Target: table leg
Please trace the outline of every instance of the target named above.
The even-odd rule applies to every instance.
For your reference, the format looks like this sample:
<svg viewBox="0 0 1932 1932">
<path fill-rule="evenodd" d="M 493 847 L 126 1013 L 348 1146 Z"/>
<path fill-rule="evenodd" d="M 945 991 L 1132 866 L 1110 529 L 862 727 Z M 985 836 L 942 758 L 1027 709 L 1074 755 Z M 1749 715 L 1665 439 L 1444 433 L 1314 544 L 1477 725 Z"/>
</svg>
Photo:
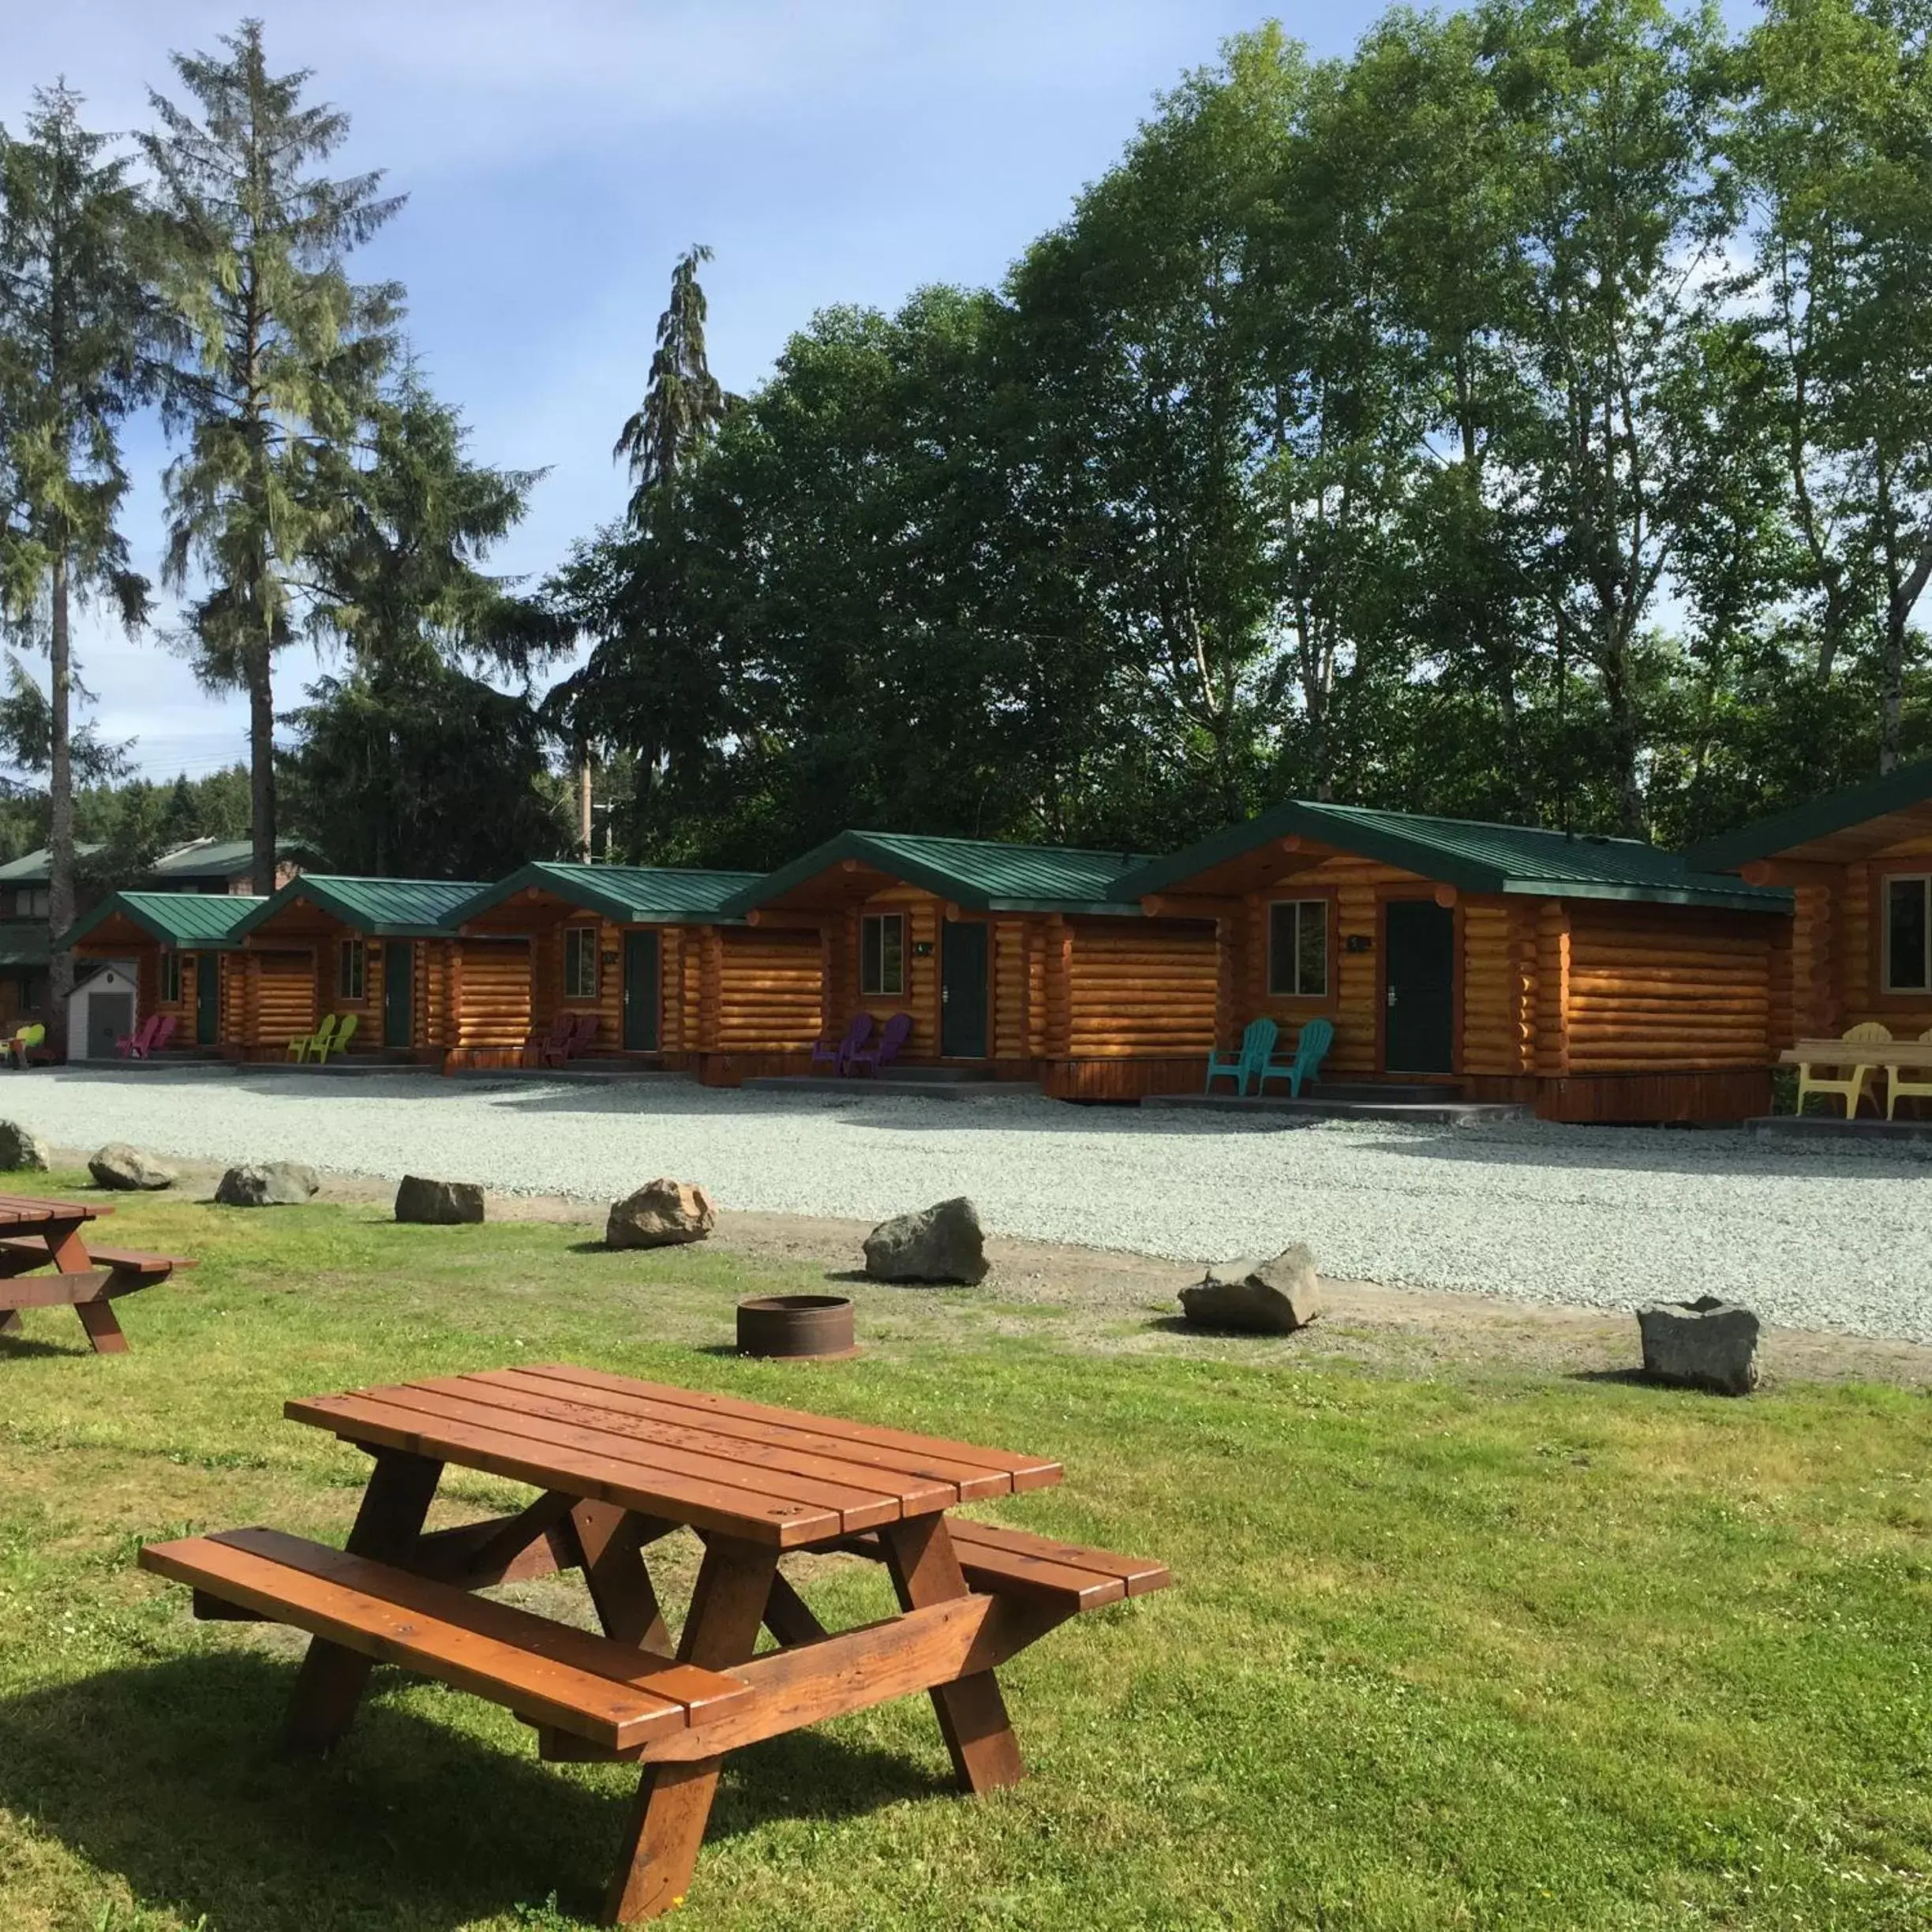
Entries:
<svg viewBox="0 0 1932 1932">
<path fill-rule="evenodd" d="M 680 1901 L 690 1884 L 723 1761 L 717 1758 L 646 1767 L 626 1827 L 620 1868 L 607 1897 L 605 1923 L 623 1925 L 657 1916 Z M 777 1567 L 776 1549 L 720 1537 L 709 1540 L 679 1649 L 680 1660 L 723 1671 L 753 1656 Z"/>
<path fill-rule="evenodd" d="M 15 1310 L 0 1311 L 0 1335 L 17 1335 L 24 1332 L 24 1326 L 18 1312 Z"/>
<path fill-rule="evenodd" d="M 346 1548 L 353 1554 L 406 1567 L 443 1471 L 442 1462 L 403 1451 L 380 1450 Z M 313 1638 L 299 1672 L 290 1717 L 290 1742 L 299 1750 L 325 1752 L 340 1739 L 352 1723 L 374 1660 L 318 1637 Z"/>
<path fill-rule="evenodd" d="M 584 1575 L 606 1635 L 661 1656 L 670 1653 L 671 1641 L 641 1552 L 657 1526 L 615 1505 L 593 1500 L 578 1500 L 571 1510 L 571 1520 L 582 1555 Z"/>
<path fill-rule="evenodd" d="M 129 1344 L 114 1311 L 110 1302 L 101 1301 L 75 1304 L 75 1312 L 89 1339 L 94 1353 L 103 1354 L 120 1354 L 129 1352 Z"/>
<path fill-rule="evenodd" d="M 1024 1777 L 1024 1767 L 995 1676 L 990 1669 L 932 1689 L 930 1696 L 960 1787 L 975 1793 L 1017 1783 Z M 878 1532 L 901 1608 L 909 1611 L 969 1594 L 943 1515 L 932 1513 L 884 1526 Z"/>
<path fill-rule="evenodd" d="M 93 1267 L 83 1237 L 80 1222 L 54 1223 L 47 1229 L 45 1237 L 54 1271 L 65 1274 L 86 1272 Z"/>
</svg>

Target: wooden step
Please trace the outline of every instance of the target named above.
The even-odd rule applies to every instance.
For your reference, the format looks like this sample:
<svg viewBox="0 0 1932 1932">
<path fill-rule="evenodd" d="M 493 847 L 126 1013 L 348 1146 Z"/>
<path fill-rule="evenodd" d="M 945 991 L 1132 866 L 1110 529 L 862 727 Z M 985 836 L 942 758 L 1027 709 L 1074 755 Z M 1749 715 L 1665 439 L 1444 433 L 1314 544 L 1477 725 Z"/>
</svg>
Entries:
<svg viewBox="0 0 1932 1932">
<path fill-rule="evenodd" d="M 529 1721 L 568 1732 L 613 1750 L 626 1750 L 706 1720 L 751 1692 L 735 1678 L 662 1657 L 394 1567 L 269 1529 L 255 1527 L 144 1547 L 140 1566 L 221 1601 L 504 1705 Z"/>
</svg>

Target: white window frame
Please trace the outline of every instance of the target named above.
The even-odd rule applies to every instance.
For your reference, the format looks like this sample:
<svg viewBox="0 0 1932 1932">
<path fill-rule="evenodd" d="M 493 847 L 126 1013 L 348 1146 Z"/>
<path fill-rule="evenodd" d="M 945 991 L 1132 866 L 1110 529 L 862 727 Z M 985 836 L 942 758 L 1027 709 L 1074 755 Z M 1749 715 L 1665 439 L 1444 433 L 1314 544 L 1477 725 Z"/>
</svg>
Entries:
<svg viewBox="0 0 1932 1932">
<path fill-rule="evenodd" d="M 1882 984 L 1887 994 L 1911 994 L 1932 992 L 1932 873 L 1895 874 L 1888 873 L 1882 875 L 1883 896 L 1881 912 Z M 1893 889 L 1899 885 L 1917 885 L 1925 904 L 1926 960 L 1924 974 L 1916 984 L 1907 986 L 1896 985 L 1893 979 L 1892 915 Z"/>
<path fill-rule="evenodd" d="M 859 941 L 859 990 L 861 998 L 904 998 L 906 985 L 907 917 L 902 911 L 861 915 Z M 875 923 L 879 928 L 876 983 L 867 984 L 867 927 Z M 898 928 L 897 972 L 889 976 L 886 969 L 885 926 L 889 922 Z"/>
<path fill-rule="evenodd" d="M 1324 897 L 1282 898 L 1269 902 L 1267 934 L 1267 989 L 1271 998 L 1326 999 L 1330 994 L 1334 982 L 1332 932 L 1333 900 Z M 1310 908 L 1320 916 L 1322 936 L 1323 983 L 1319 989 L 1305 988 L 1301 983 L 1301 938 L 1303 926 Z M 1276 948 L 1277 915 L 1284 907 L 1295 907 L 1295 942 L 1290 951 L 1285 985 Z"/>
<path fill-rule="evenodd" d="M 601 929 L 594 924 L 570 924 L 564 928 L 563 967 L 564 997 L 567 1002 L 594 1003 L 600 992 L 600 964 Z M 572 973 L 573 941 L 576 942 L 577 962 L 580 970 L 587 957 L 590 981 L 586 989 L 580 977 L 574 984 Z"/>
<path fill-rule="evenodd" d="M 182 996 L 181 955 L 178 950 L 170 947 L 162 949 L 159 955 L 159 1002 L 165 1005 L 179 1005 Z"/>
<path fill-rule="evenodd" d="M 365 940 L 359 934 L 343 935 L 337 942 L 336 983 L 338 1000 L 354 1004 L 361 1004 L 366 998 L 367 975 L 367 951 Z M 350 960 L 354 960 L 354 972 L 350 971 Z"/>
</svg>

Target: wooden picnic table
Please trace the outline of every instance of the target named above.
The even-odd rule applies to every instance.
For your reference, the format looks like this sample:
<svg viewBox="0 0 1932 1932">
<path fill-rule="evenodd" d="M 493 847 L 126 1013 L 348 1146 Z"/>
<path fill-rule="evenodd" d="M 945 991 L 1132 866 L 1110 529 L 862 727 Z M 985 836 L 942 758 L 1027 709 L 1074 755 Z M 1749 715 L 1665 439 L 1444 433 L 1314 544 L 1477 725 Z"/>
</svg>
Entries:
<svg viewBox="0 0 1932 1932">
<path fill-rule="evenodd" d="M 1852 1041 L 1836 1038 L 1829 1040 L 1802 1040 L 1779 1054 L 1779 1064 L 1844 1066 L 1859 1065 L 1922 1069 L 1932 1068 L 1932 1042 L 1914 1039 L 1887 1041 Z"/>
<path fill-rule="evenodd" d="M 314 1634 L 295 1688 L 290 1728 L 298 1746 L 326 1750 L 348 1730 L 373 1662 L 388 1660 L 495 1699 L 534 1724 L 545 1758 L 637 1761 L 645 1767 L 605 1908 L 610 1923 L 651 1918 L 681 1900 L 689 1885 L 724 1755 L 732 1750 L 901 1695 L 930 1692 L 959 1784 L 973 1793 L 1015 1782 L 1024 1773 L 995 1668 L 1067 1617 L 1166 1586 L 1164 1566 L 948 1515 L 956 1506 L 1057 1485 L 1063 1472 L 1053 1460 L 555 1365 L 465 1374 L 289 1402 L 286 1414 L 372 1452 L 375 1466 L 344 1552 L 259 1529 L 147 1547 L 143 1567 L 193 1586 L 198 1615 L 266 1616 Z M 829 1633 L 778 1567 L 788 1554 L 841 1551 L 884 1563 L 901 1608 L 897 1617 Z M 427 1532 L 423 1526 L 444 1468 L 453 1464 L 534 1485 L 538 1497 L 515 1515 Z M 468 1593 L 566 1567 L 583 1572 L 603 1638 Z M 645 1552 L 680 1528 L 698 1534 L 703 1557 L 678 1639 L 672 1641 Z M 780 1647 L 754 1656 L 762 1627 Z"/>
<path fill-rule="evenodd" d="M 114 1210 L 68 1200 L 0 1195 L 0 1335 L 20 1333 L 20 1310 L 29 1307 L 72 1306 L 96 1354 L 125 1354 L 130 1346 L 111 1305 L 114 1300 L 168 1279 L 175 1268 L 193 1265 L 186 1259 L 103 1248 L 89 1243 L 82 1232 L 87 1223 L 112 1213 Z"/>
</svg>

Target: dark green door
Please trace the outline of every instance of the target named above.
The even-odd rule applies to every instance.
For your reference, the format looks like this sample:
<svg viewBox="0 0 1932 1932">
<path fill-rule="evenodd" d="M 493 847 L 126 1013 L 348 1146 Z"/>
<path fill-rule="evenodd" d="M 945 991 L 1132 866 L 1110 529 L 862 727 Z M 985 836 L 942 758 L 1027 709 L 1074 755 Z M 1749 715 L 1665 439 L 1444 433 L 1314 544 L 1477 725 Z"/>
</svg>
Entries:
<svg viewBox="0 0 1932 1932">
<path fill-rule="evenodd" d="M 205 951 L 196 956 L 196 1013 L 195 1036 L 197 1045 L 211 1046 L 218 1043 L 219 1021 L 219 955 Z"/>
<path fill-rule="evenodd" d="M 659 1048 L 660 969 L 660 940 L 655 929 L 630 930 L 624 935 L 623 1007 L 623 1045 L 627 1052 L 654 1052 Z"/>
<path fill-rule="evenodd" d="M 384 945 L 383 959 L 384 1044 L 386 1049 L 406 1050 L 413 1046 L 413 943 L 407 942 L 389 942 Z"/>
<path fill-rule="evenodd" d="M 941 1048 L 944 1058 L 980 1059 L 987 1056 L 987 927 L 983 923 L 947 921 L 944 927 L 942 940 Z"/>
<path fill-rule="evenodd" d="M 1455 914 L 1430 900 L 1394 899 L 1387 901 L 1385 927 L 1383 1070 L 1390 1073 L 1442 1074 L 1453 1071 L 1455 983 Z"/>
</svg>

